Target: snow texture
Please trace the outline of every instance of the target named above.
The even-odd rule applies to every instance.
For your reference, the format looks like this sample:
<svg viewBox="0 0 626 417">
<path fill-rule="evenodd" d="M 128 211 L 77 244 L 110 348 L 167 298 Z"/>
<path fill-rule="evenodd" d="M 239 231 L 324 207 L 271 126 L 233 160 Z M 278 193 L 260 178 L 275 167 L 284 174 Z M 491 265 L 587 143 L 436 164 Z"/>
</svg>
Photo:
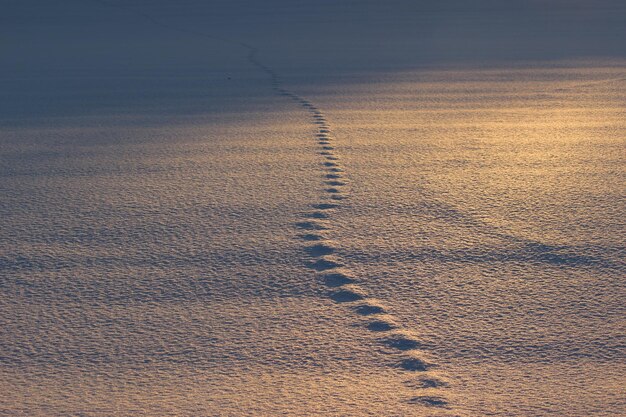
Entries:
<svg viewBox="0 0 626 417">
<path fill-rule="evenodd" d="M 626 88 L 626 5 L 619 1 L 389 1 L 320 1 L 26 0 L 3 5 L 0 29 L 4 42 L 0 62 L 0 384 L 0 415 L 431 416 L 613 416 L 626 414 L 624 389 L 625 355 L 624 147 Z"/>
</svg>

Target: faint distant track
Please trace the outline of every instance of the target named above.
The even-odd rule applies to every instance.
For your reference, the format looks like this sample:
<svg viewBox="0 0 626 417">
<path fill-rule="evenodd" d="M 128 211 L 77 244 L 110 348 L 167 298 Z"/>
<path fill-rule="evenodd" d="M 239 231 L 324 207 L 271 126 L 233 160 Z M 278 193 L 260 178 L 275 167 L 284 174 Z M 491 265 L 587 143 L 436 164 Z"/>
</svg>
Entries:
<svg viewBox="0 0 626 417">
<path fill-rule="evenodd" d="M 626 81 L 626 77 L 618 77 L 620 78 L 615 78 L 599 80 L 592 81 L 586 82 L 576 82 L 571 85 L 560 87 L 553 90 L 559 92 L 574 90 L 579 89 L 584 89 L 588 87 L 594 87 L 599 85 L 616 83 Z"/>
<path fill-rule="evenodd" d="M 359 284 L 359 279 L 347 268 L 336 254 L 336 246 L 332 239 L 332 217 L 342 206 L 343 201 L 349 197 L 348 183 L 344 177 L 344 169 L 335 149 L 333 133 L 324 113 L 307 99 L 283 87 L 278 74 L 270 67 L 259 61 L 257 48 L 247 43 L 226 39 L 185 28 L 180 28 L 163 23 L 142 12 L 126 6 L 119 6 L 103 0 L 93 0 L 106 6 L 121 8 L 146 19 L 155 25 L 171 30 L 236 45 L 248 51 L 247 58 L 250 64 L 269 76 L 272 89 L 279 95 L 290 98 L 308 112 L 316 129 L 313 139 L 317 142 L 323 179 L 323 198 L 318 202 L 311 205 L 311 210 L 303 214 L 303 220 L 293 225 L 301 231 L 300 238 L 307 243 L 304 249 L 310 259 L 308 267 L 316 271 L 321 282 L 329 288 L 328 297 L 335 302 L 347 304 L 355 314 L 364 318 L 364 328 L 378 335 L 378 341 L 392 358 L 392 365 L 403 372 L 420 374 L 417 380 L 406 381 L 408 386 L 419 391 L 419 394 L 407 400 L 407 402 L 424 406 L 448 408 L 448 402 L 441 394 L 441 389 L 447 387 L 448 383 L 433 371 L 438 366 L 426 358 L 425 353 L 420 350 L 421 345 L 420 339 L 408 329 L 401 326 L 382 303 L 368 295 Z"/>
</svg>

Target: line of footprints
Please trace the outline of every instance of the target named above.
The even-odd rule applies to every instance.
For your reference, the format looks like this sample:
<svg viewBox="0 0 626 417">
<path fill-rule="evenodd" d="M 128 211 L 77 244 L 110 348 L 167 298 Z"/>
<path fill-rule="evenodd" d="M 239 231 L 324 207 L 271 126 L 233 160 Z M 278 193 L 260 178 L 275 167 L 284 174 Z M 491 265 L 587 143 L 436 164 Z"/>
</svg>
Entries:
<svg viewBox="0 0 626 417">
<path fill-rule="evenodd" d="M 281 95 L 290 97 L 311 113 L 314 124 L 318 125 L 315 137 L 321 148 L 320 153 L 324 158 L 323 162 L 325 190 L 329 198 L 323 202 L 313 205 L 314 211 L 306 215 L 307 219 L 295 225 L 305 233 L 300 236 L 310 244 L 305 248 L 312 260 L 309 266 L 318 272 L 322 281 L 330 288 L 329 295 L 333 301 L 350 305 L 355 313 L 368 318 L 366 328 L 371 331 L 383 334 L 379 341 L 387 348 L 397 353 L 399 357 L 393 365 L 407 372 L 418 372 L 424 375 L 416 380 L 409 380 L 406 385 L 418 389 L 438 389 L 448 386 L 447 382 L 432 371 L 437 366 L 425 360 L 419 351 L 420 343 L 413 335 L 396 324 L 392 317 L 381 303 L 367 296 L 356 281 L 333 255 L 335 249 L 329 242 L 323 233 L 330 229 L 328 220 L 333 211 L 341 207 L 341 202 L 345 197 L 344 189 L 347 184 L 343 179 L 343 169 L 334 151 L 330 128 L 322 112 L 308 101 L 289 91 L 280 87 L 280 82 L 276 73 L 257 59 L 257 48 L 242 42 L 236 42 L 248 51 L 248 61 L 253 65 L 271 77 L 272 88 Z M 448 403 L 444 398 L 436 395 L 418 395 L 408 401 L 412 403 L 435 407 L 447 407 Z M 197 32 L 173 27 L 173 29 L 205 37 L 213 37 Z M 157 21 L 150 16 L 140 14 L 155 24 L 165 27 L 172 28 Z"/>
<path fill-rule="evenodd" d="M 336 250 L 327 237 L 332 213 L 341 207 L 342 201 L 346 198 L 344 172 L 333 145 L 332 132 L 323 113 L 307 100 L 281 87 L 278 77 L 274 71 L 257 60 L 253 49 L 249 57 L 250 62 L 271 76 L 273 89 L 280 95 L 290 97 L 309 112 L 317 129 L 315 138 L 320 147 L 319 154 L 323 157 L 322 166 L 324 173 L 324 189 L 327 199 L 312 206 L 314 210 L 306 214 L 303 220 L 295 225 L 302 231 L 301 238 L 309 243 L 305 249 L 310 258 L 309 267 L 317 271 L 321 280 L 329 289 L 329 296 L 334 302 L 347 304 L 358 315 L 366 317 L 366 327 L 369 331 L 381 334 L 379 341 L 389 353 L 396 357 L 392 365 L 406 372 L 421 374 L 418 378 L 407 381 L 406 385 L 412 388 L 435 393 L 449 384 L 444 379 L 435 373 L 436 364 L 426 360 L 423 353 L 419 351 L 420 341 L 410 332 L 400 327 L 381 303 L 368 296 L 359 285 L 357 279 L 350 274 L 334 254 Z M 416 395 L 407 402 L 433 407 L 448 408 L 448 402 L 441 395 Z"/>
</svg>

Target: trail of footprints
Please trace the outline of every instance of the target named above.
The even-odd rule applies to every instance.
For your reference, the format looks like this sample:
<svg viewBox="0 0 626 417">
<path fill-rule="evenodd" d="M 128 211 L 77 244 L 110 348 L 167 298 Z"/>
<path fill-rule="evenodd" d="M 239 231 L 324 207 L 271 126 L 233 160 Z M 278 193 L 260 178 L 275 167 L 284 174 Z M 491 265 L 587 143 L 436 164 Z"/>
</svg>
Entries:
<svg viewBox="0 0 626 417">
<path fill-rule="evenodd" d="M 302 232 L 300 238 L 307 243 L 305 250 L 310 259 L 308 267 L 316 271 L 320 280 L 328 289 L 328 295 L 334 302 L 346 304 L 355 314 L 364 317 L 364 329 L 376 334 L 383 349 L 392 358 L 391 364 L 404 372 L 419 375 L 405 382 L 407 386 L 415 390 L 417 394 L 407 401 L 419 405 L 448 408 L 448 401 L 438 393 L 449 384 L 435 372 L 437 365 L 426 359 L 424 353 L 420 351 L 421 344 L 417 337 L 398 323 L 383 304 L 368 295 L 361 287 L 357 278 L 353 276 L 336 255 L 336 248 L 329 238 L 329 234 L 332 228 L 331 217 L 340 208 L 347 195 L 346 189 L 348 184 L 344 177 L 344 170 L 335 150 L 334 141 L 331 129 L 323 113 L 309 101 L 282 87 L 277 74 L 271 69 L 259 62 L 254 48 L 248 47 L 250 52 L 249 59 L 251 63 L 270 75 L 273 89 L 280 95 L 289 97 L 310 113 L 312 123 L 316 125 L 316 133 L 313 138 L 319 146 L 325 198 L 317 204 L 313 204 L 310 211 L 304 214 L 303 219 L 294 225 Z"/>
<path fill-rule="evenodd" d="M 406 401 L 410 403 L 431 407 L 448 408 L 448 402 L 441 394 L 441 390 L 449 386 L 448 382 L 436 372 L 437 365 L 426 359 L 424 352 L 420 351 L 421 343 L 413 333 L 399 325 L 383 304 L 366 293 L 361 287 L 357 278 L 346 268 L 335 254 L 336 248 L 328 236 L 332 228 L 331 217 L 339 209 L 347 195 L 346 189 L 348 184 L 344 177 L 344 170 L 336 153 L 331 129 L 323 113 L 309 101 L 282 87 L 278 76 L 273 70 L 262 63 L 256 58 L 256 48 L 246 44 L 240 44 L 249 51 L 248 59 L 255 66 L 270 76 L 272 87 L 279 95 L 289 97 L 308 111 L 317 130 L 313 138 L 319 146 L 324 189 L 326 197 L 318 203 L 311 206 L 311 210 L 295 226 L 301 231 L 300 238 L 307 243 L 305 250 L 310 258 L 308 267 L 316 271 L 321 282 L 329 289 L 328 295 L 334 302 L 346 304 L 356 314 L 365 318 L 364 328 L 378 336 L 378 342 L 392 358 L 391 364 L 402 371 L 411 374 L 419 374 L 404 382 L 408 387 L 416 390 L 416 395 Z"/>
<path fill-rule="evenodd" d="M 408 402 L 433 407 L 449 407 L 446 399 L 436 393 L 441 389 L 447 387 L 448 383 L 433 370 L 438 366 L 427 360 L 421 351 L 419 339 L 409 331 L 402 328 L 387 311 L 384 305 L 368 295 L 359 285 L 358 279 L 354 277 L 335 255 L 336 248 L 328 237 L 331 226 L 331 216 L 341 205 L 347 194 L 345 190 L 347 185 L 339 158 L 336 154 L 330 127 L 323 113 L 315 106 L 305 99 L 283 88 L 277 75 L 273 70 L 258 60 L 256 48 L 246 43 L 229 40 L 187 29 L 170 26 L 134 9 L 118 6 L 142 17 L 157 25 L 173 30 L 238 45 L 248 50 L 248 62 L 270 76 L 272 87 L 278 94 L 293 99 L 311 114 L 313 124 L 317 125 L 317 132 L 314 137 L 319 146 L 319 153 L 322 158 L 321 166 L 324 172 L 324 190 L 327 197 L 323 201 L 312 205 L 312 210 L 304 215 L 304 219 L 294 225 L 303 232 L 299 237 L 308 244 L 304 249 L 311 259 L 308 266 L 318 272 L 320 280 L 329 290 L 328 295 L 334 302 L 347 304 L 357 315 L 367 318 L 364 328 L 380 336 L 378 340 L 393 358 L 392 365 L 407 373 L 419 373 L 418 377 L 404 382 L 408 387 L 425 392 L 409 399 Z M 107 1 L 95 0 L 104 5 L 111 6 Z"/>
</svg>

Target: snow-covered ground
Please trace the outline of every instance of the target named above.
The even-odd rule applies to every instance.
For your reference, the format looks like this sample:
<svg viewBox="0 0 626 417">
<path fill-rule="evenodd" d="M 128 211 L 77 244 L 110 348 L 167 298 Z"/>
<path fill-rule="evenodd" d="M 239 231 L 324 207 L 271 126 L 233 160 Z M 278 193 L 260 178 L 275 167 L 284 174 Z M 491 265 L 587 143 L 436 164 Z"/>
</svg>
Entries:
<svg viewBox="0 0 626 417">
<path fill-rule="evenodd" d="M 300 415 L 385 416 L 613 416 L 626 414 L 624 212 L 626 81 L 626 6 L 619 1 L 392 1 L 324 1 L 23 0 L 9 1 L 0 18 L 0 365 L 0 415 L 181 415 L 250 416 Z"/>
</svg>

